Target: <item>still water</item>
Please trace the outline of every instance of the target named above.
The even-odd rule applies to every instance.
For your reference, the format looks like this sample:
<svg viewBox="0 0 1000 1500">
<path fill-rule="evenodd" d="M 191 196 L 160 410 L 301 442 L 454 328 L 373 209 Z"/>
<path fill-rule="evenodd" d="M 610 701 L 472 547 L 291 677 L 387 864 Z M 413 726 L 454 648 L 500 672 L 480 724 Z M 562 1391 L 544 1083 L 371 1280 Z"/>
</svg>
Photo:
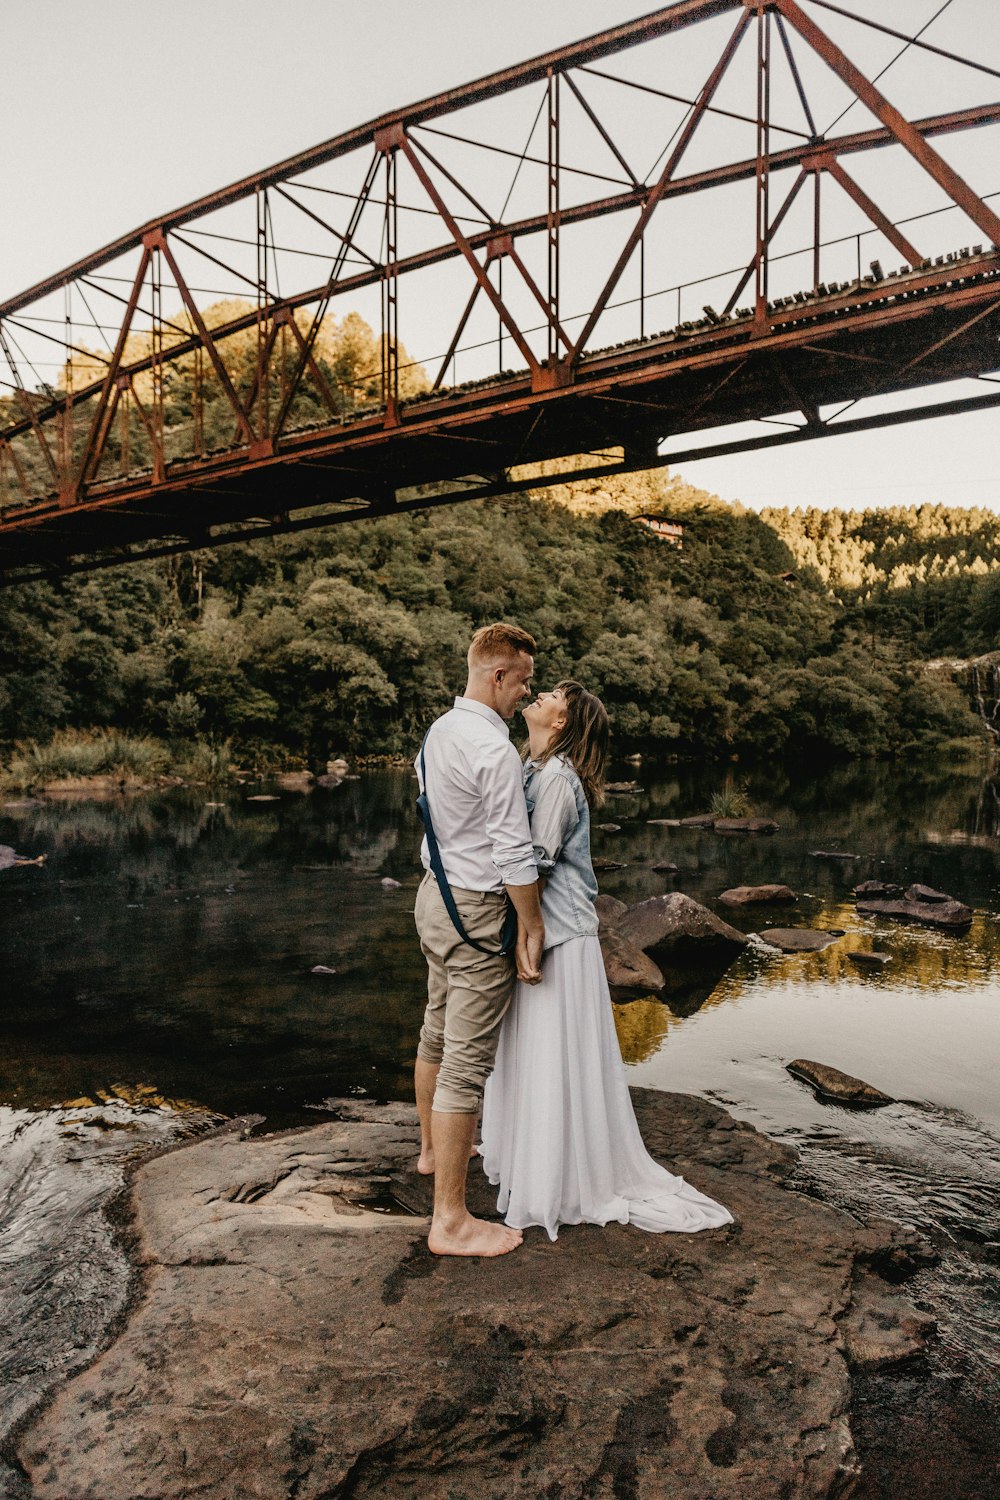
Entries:
<svg viewBox="0 0 1000 1500">
<path fill-rule="evenodd" d="M 47 863 L 0 872 L 0 940 L 6 992 L 0 1024 L 0 1103 L 33 1109 L 107 1090 L 115 1083 L 141 1084 L 226 1114 L 258 1110 L 275 1127 L 302 1121 L 302 1108 L 332 1095 L 406 1096 L 422 1001 L 423 971 L 412 924 L 419 832 L 411 774 L 382 770 L 326 791 L 265 801 L 186 790 L 113 802 L 48 802 L 2 808 L 0 840 Z M 801 895 L 791 911 L 721 913 L 748 930 L 765 924 L 843 927 L 849 936 L 820 955 L 764 958 L 756 950 L 739 960 L 698 1010 L 690 996 L 622 1018 L 622 1042 L 638 1083 L 727 1092 L 782 1126 L 801 1113 L 802 1091 L 774 1075 L 772 1061 L 804 1054 L 868 1077 L 886 1091 L 963 1109 L 1000 1128 L 1000 1094 L 993 1077 L 1000 1034 L 1000 840 L 982 771 L 864 765 L 833 769 L 813 778 L 771 769 L 748 775 L 752 804 L 780 824 L 777 835 L 747 839 L 652 825 L 645 820 L 703 811 L 720 775 L 642 767 L 642 795 L 611 797 L 602 817 L 623 825 L 620 834 L 595 833 L 595 854 L 626 866 L 600 876 L 602 889 L 630 903 L 675 887 L 708 904 L 729 885 L 783 881 Z M 850 895 L 854 883 L 873 876 L 927 883 L 957 896 L 977 911 L 971 931 L 961 938 L 856 916 Z M 891 953 L 892 965 L 876 973 L 858 970 L 842 954 L 861 945 Z M 816 848 L 856 853 L 856 861 L 816 860 Z M 654 873 L 650 866 L 668 859 L 680 867 L 674 878 Z M 384 875 L 402 882 L 400 890 L 383 890 Z"/>
<path fill-rule="evenodd" d="M 261 1113 L 271 1129 L 315 1121 L 322 1101 L 342 1096 L 407 1097 L 422 1007 L 423 969 L 412 921 L 420 836 L 410 772 L 372 771 L 332 789 L 252 801 L 266 786 L 219 794 L 192 788 L 122 800 L 7 803 L 0 811 L 0 841 L 46 863 L 0 871 L 0 937 L 5 991 L 0 1021 L 0 1171 L 0 1323 L 25 1331 L 0 1357 L 7 1426 L 29 1407 L 55 1375 L 88 1360 L 126 1294 L 126 1276 L 101 1209 L 135 1155 L 229 1115 Z M 737 884 L 788 883 L 800 896 L 795 908 L 719 913 L 748 931 L 770 924 L 844 928 L 847 935 L 821 954 L 786 956 L 752 947 L 715 983 L 615 1008 L 631 1083 L 705 1094 L 801 1151 L 803 1182 L 848 1207 L 878 1198 L 884 1214 L 980 1248 L 1000 1242 L 1000 1087 L 1000 811 L 994 782 L 983 767 L 855 765 L 813 772 L 772 766 L 743 773 L 754 810 L 779 822 L 775 836 L 735 838 L 648 822 L 702 812 L 732 772 L 649 765 L 617 771 L 642 783 L 641 793 L 611 797 L 602 818 L 622 825 L 620 833 L 595 833 L 595 856 L 624 866 L 600 875 L 602 890 L 629 903 L 675 888 L 712 907 L 720 891 Z M 856 915 L 851 887 L 870 877 L 923 882 L 954 895 L 976 911 L 970 932 L 957 937 Z M 954 1262 L 936 1293 L 955 1302 L 969 1357 L 1000 1369 L 1000 1332 L 981 1308 L 991 1261 L 975 1255 Z M 901 1102 L 871 1115 L 822 1104 L 783 1067 L 793 1057 L 809 1057 L 865 1078 Z M 884 970 L 859 970 L 844 952 L 870 946 L 892 957 Z M 851 861 L 815 859 L 813 850 L 851 852 Z M 667 859 L 680 867 L 674 877 L 651 869 Z"/>
</svg>

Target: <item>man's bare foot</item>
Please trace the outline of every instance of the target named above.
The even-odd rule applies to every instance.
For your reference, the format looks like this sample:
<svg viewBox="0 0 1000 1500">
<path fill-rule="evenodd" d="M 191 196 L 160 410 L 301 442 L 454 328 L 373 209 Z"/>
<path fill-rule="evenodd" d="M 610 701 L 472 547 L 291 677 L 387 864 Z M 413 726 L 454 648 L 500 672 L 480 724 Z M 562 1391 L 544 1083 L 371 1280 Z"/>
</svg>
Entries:
<svg viewBox="0 0 1000 1500">
<path fill-rule="evenodd" d="M 417 1173 L 421 1175 L 433 1175 L 435 1171 L 435 1159 L 433 1149 L 429 1148 L 420 1152 L 416 1168 Z M 470 1160 L 476 1159 L 480 1153 L 480 1146 L 475 1144 L 470 1148 Z"/>
<path fill-rule="evenodd" d="M 480 1220 L 466 1214 L 465 1219 L 456 1226 L 446 1228 L 438 1222 L 432 1222 L 428 1240 L 428 1247 L 431 1253 L 438 1255 L 495 1257 L 509 1253 L 521 1245 L 523 1238 L 521 1230 L 512 1229 L 502 1224 Z"/>
</svg>

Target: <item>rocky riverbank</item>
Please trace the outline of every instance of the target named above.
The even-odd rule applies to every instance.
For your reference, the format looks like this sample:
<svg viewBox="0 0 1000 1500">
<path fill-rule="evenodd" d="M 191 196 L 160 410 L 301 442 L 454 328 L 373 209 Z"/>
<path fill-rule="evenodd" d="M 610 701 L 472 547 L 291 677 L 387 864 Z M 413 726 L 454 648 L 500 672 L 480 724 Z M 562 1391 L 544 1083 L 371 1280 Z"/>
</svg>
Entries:
<svg viewBox="0 0 1000 1500">
<path fill-rule="evenodd" d="M 855 1382 L 918 1361 L 934 1334 L 932 1318 L 908 1300 L 905 1283 L 930 1254 L 911 1232 L 877 1220 L 866 1224 L 787 1185 L 796 1154 L 699 1098 L 637 1090 L 634 1099 L 652 1153 L 730 1207 L 737 1222 L 721 1232 L 655 1237 L 621 1226 L 565 1228 L 556 1244 L 529 1230 L 522 1250 L 500 1261 L 435 1260 L 424 1248 L 428 1187 L 413 1171 L 416 1130 L 411 1106 L 354 1107 L 310 1129 L 244 1140 L 230 1135 L 195 1143 L 144 1164 L 133 1179 L 129 1236 L 143 1291 L 117 1338 L 21 1435 L 19 1453 L 31 1494 L 42 1500 L 178 1500 L 182 1497 L 360 1497 L 483 1500 L 504 1497 L 662 1497 L 668 1480 L 671 1500 L 844 1496 L 864 1485 L 850 1418 Z M 475 1207 L 490 1211 L 490 1189 L 473 1167 Z"/>
</svg>

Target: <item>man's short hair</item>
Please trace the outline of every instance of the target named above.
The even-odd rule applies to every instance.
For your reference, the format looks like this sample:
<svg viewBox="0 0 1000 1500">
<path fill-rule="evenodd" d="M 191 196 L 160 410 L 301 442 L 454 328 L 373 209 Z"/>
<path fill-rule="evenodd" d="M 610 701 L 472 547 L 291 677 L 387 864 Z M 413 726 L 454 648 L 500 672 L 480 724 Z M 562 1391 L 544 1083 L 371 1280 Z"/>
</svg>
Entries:
<svg viewBox="0 0 1000 1500">
<path fill-rule="evenodd" d="M 499 660 L 513 660 L 522 651 L 534 657 L 537 649 L 536 641 L 529 633 L 517 626 L 505 623 L 497 623 L 480 627 L 474 634 L 469 647 L 468 657 L 470 668 L 474 663 L 482 665 Z"/>
</svg>

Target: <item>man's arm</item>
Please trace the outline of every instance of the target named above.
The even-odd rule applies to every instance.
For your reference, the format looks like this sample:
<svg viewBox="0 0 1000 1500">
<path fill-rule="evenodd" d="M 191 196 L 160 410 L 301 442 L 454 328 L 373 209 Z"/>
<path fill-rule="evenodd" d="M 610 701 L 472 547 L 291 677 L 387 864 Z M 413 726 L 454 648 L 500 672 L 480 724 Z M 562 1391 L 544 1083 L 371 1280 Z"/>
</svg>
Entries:
<svg viewBox="0 0 1000 1500">
<path fill-rule="evenodd" d="M 518 931 L 515 957 L 518 977 L 525 983 L 538 984 L 541 978 L 541 961 L 544 942 L 544 925 L 540 905 L 541 881 L 526 885 L 507 885 L 505 889 L 515 908 L 518 918 Z"/>
<path fill-rule="evenodd" d="M 539 983 L 544 933 L 535 860 L 524 793 L 521 764 L 512 746 L 507 744 L 488 754 L 479 768 L 479 781 L 493 860 L 518 915 L 518 935 L 516 953 L 518 976 L 528 983 Z"/>
</svg>

